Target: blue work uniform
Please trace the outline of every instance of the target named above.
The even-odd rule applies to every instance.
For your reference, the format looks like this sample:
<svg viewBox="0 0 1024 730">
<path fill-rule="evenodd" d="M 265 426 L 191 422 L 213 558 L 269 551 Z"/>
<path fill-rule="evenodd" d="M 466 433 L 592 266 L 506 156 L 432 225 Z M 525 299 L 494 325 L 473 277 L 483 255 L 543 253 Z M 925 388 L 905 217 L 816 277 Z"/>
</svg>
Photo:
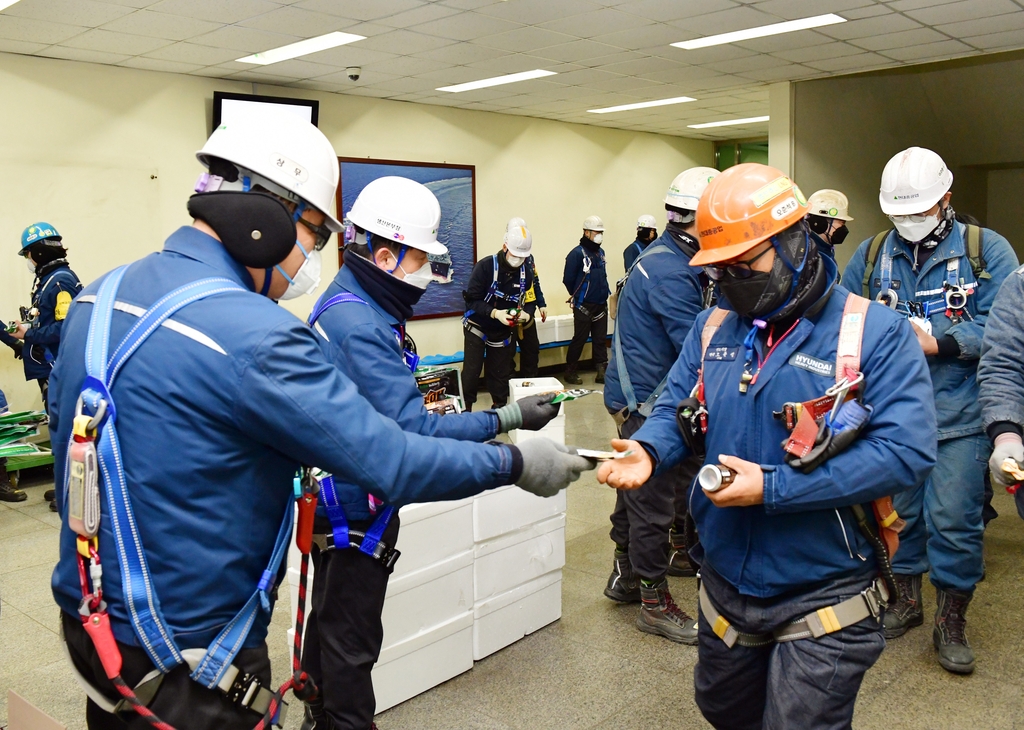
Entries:
<svg viewBox="0 0 1024 730">
<path fill-rule="evenodd" d="M 988 277 L 976 277 L 967 253 L 964 224 L 957 221 L 948 236 L 937 245 L 919 268 L 915 260 L 916 249 L 892 231 L 882 245 L 869 282 L 870 297 L 878 296 L 885 278 L 899 297 L 898 312 L 909 317 L 910 308 L 927 307 L 926 315 L 941 348 L 939 355 L 927 358 L 938 420 L 939 460 L 928 481 L 913 491 L 902 493 L 893 501 L 897 511 L 908 523 L 901 535 L 901 547 L 892 564 L 896 573 L 917 576 L 929 570 L 932 583 L 945 590 L 972 591 L 983 574 L 983 525 L 984 481 L 991 447 L 983 433 L 977 374 L 978 361 L 989 311 L 1002 282 L 1017 266 L 1017 258 L 1006 239 L 992 230 L 982 229 L 982 246 Z M 967 298 L 967 315 L 958 323 L 947 314 L 943 288 L 949 281 L 974 290 Z M 862 286 L 870 238 L 860 245 L 845 270 L 844 279 L 850 287 Z M 917 428 L 915 417 L 906 420 L 905 429 L 910 434 Z M 886 256 L 891 262 L 891 272 L 883 271 Z"/>
<path fill-rule="evenodd" d="M 738 389 L 745 368 L 744 341 L 753 323 L 731 312 L 711 339 L 704 363 L 704 385 L 708 414 L 706 452 L 711 463 L 722 453 L 762 465 L 764 477 L 763 505 L 717 508 L 701 489 L 692 489 L 690 507 L 701 541 L 694 554 L 702 564 L 703 581 L 713 603 L 740 632 L 773 632 L 817 609 L 843 601 L 868 587 L 877 568 L 872 548 L 858 529 L 850 507 L 908 489 L 922 482 L 935 463 L 935 415 L 925 360 L 906 321 L 878 304 L 869 308 L 863 333 L 861 369 L 865 376 L 863 398 L 874 410 L 857 441 L 806 475 L 786 465 L 782 445 L 789 435 L 783 423 L 772 416 L 785 404 L 818 398 L 834 384 L 838 337 L 848 291 L 834 284 L 838 271 L 823 257 L 829 285 L 817 312 L 799 320 L 790 333 L 767 348 L 765 332 L 754 341 L 761 369 L 745 394 Z M 884 645 L 879 621 L 871 618 L 825 636 L 754 648 L 736 645 L 730 648 L 713 632 L 702 609 L 699 620 L 699 656 L 695 678 L 697 704 L 715 726 L 764 726 L 848 727 L 863 673 L 876 661 Z M 699 315 L 669 376 L 667 389 L 635 437 L 652 456 L 659 475 L 689 455 L 676 421 L 676 405 L 693 391 L 701 364 L 701 336 L 709 311 Z"/>
<path fill-rule="evenodd" d="M 610 295 L 604 250 L 584 236 L 579 244 L 566 256 L 563 274 L 563 284 L 570 295 L 570 301 L 573 311 L 574 332 L 566 354 L 567 372 L 574 373 L 588 337 L 592 343 L 593 360 L 599 371 L 603 370 L 608 360 L 606 346 L 608 319 L 607 301 Z"/>
<path fill-rule="evenodd" d="M 194 228 L 183 227 L 170 236 L 163 250 L 132 264 L 121 282 L 111 326 L 111 342 L 119 343 L 140 312 L 177 287 L 209 277 L 223 277 L 250 291 L 226 292 L 185 306 L 143 344 L 120 373 L 112 388 L 123 462 L 139 532 L 164 617 L 180 649 L 205 648 L 251 597 L 270 557 L 285 512 L 293 498 L 292 481 L 299 464 L 316 464 L 393 505 L 466 497 L 516 480 L 519 456 L 507 447 L 472 444 L 407 434 L 393 422 L 378 415 L 349 379 L 325 358 L 316 334 L 289 312 L 255 293 L 247 270 L 231 258 L 218 240 Z M 54 447 L 56 485 L 66 485 L 65 463 L 74 414 L 85 376 L 84 349 L 98 283 L 89 286 L 72 305 L 64 326 L 60 355 L 52 375 L 51 433 Z M 103 563 L 103 586 L 115 638 L 124 645 L 140 645 L 125 607 L 119 562 L 104 497 L 99 542 Z M 64 488 L 57 488 L 57 504 L 65 520 L 60 537 L 60 557 L 51 582 L 56 603 L 76 621 L 81 598 L 75 534 L 67 525 Z M 260 610 L 243 646 L 263 646 L 271 613 Z"/>
<path fill-rule="evenodd" d="M 649 407 L 641 414 L 637 409 L 663 385 L 703 304 L 704 285 L 700 268 L 690 266 L 690 256 L 667 229 L 637 259 L 619 296 L 613 349 L 604 387 L 605 405 L 611 414 L 618 414 L 620 438 L 629 438 L 643 423 Z M 611 540 L 622 549 L 627 546 L 634 573 L 648 580 L 660 580 L 667 573 L 669 557 L 665 549 L 673 523 L 682 533 L 689 487 L 700 465 L 693 459 L 688 459 L 667 473 L 653 477 L 639 491 L 617 491 L 615 508 L 611 516 Z M 636 402 L 630 411 L 622 377 L 624 367 Z"/>
<path fill-rule="evenodd" d="M 648 247 L 649 243 L 637 239 L 623 250 L 624 271 L 628 271 L 640 254 Z"/>
</svg>

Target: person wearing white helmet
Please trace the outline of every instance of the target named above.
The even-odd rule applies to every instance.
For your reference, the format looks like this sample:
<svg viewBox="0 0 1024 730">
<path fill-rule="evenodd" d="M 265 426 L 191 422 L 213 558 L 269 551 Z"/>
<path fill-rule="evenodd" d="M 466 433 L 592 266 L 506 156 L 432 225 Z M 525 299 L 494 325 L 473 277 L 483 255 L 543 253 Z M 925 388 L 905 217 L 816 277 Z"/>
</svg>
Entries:
<svg viewBox="0 0 1024 730">
<path fill-rule="evenodd" d="M 649 214 L 644 214 L 639 217 L 637 223 L 636 239 L 630 245 L 626 247 L 623 254 L 624 270 L 627 271 L 631 268 L 632 264 L 648 245 L 658 237 L 657 224 L 655 217 Z"/>
<path fill-rule="evenodd" d="M 206 168 L 187 207 L 195 221 L 171 234 L 161 251 L 102 276 L 71 303 L 62 327 L 61 350 L 51 376 L 50 410 L 58 509 L 63 523 L 52 587 L 71 664 L 89 696 L 85 716 L 89 729 L 170 725 L 195 730 L 243 730 L 280 720 L 266 641 L 280 569 L 294 522 L 293 478 L 301 465 L 316 464 L 392 505 L 461 498 L 505 484 L 526 482 L 543 494 L 566 484 L 586 461 L 538 438 L 539 451 L 430 438 L 409 433 L 376 412 L 348 378 L 325 357 L 316 333 L 273 300 L 312 290 L 319 277 L 317 252 L 342 224 L 330 214 L 339 174 L 337 155 L 327 138 L 308 121 L 282 119 L 221 124 L 197 155 Z M 303 468 L 297 544 L 308 552 L 318 487 L 309 469 Z M 304 672 L 296 670 L 292 678 L 300 698 L 311 699 L 317 691 Z M 366 458 L 368 448 L 388 458 Z"/>
<path fill-rule="evenodd" d="M 1006 239 L 994 231 L 959 221 L 951 205 L 953 175 L 939 155 L 927 149 L 912 146 L 891 158 L 883 170 L 878 203 L 894 226 L 861 243 L 844 272 L 844 284 L 890 306 L 909 318 L 929 365 L 938 417 L 938 464 L 924 484 L 895 496 L 896 511 L 907 521 L 893 565 L 902 595 L 897 604 L 885 613 L 884 626 L 887 638 L 896 638 L 924 621 L 921 592 L 922 574 L 927 571 L 936 590 L 938 607 L 933 621 L 933 637 L 940 665 L 952 673 L 972 673 L 976 659 L 967 637 L 965 614 L 983 570 L 982 541 L 986 462 L 991 449 L 983 431 L 976 372 L 989 313 L 1002 282 L 1017 266 L 1017 258 Z"/>
<path fill-rule="evenodd" d="M 567 254 L 563 274 L 563 284 L 570 295 L 567 301 L 572 309 L 574 320 L 574 333 L 567 350 L 565 382 L 571 384 L 582 384 L 582 380 L 576 371 L 586 340 L 591 339 L 593 363 L 596 369 L 595 383 L 604 383 L 607 358 L 608 301 L 610 294 L 607 273 L 605 254 L 601 247 L 605 227 L 601 218 L 593 214 L 583 221 L 583 234 L 578 245 Z"/>
<path fill-rule="evenodd" d="M 512 218 L 507 225 L 501 251 L 478 261 L 473 269 L 467 289 L 463 293 L 466 304 L 466 312 L 463 318 L 464 338 L 464 359 L 462 375 L 463 394 L 467 409 L 471 410 L 477 399 L 480 375 L 486 362 L 486 385 L 495 408 L 505 406 L 509 396 L 509 385 L 516 345 L 517 328 L 533 323 L 533 316 L 526 306 L 526 301 L 534 284 L 534 268 L 528 261 L 532 251 L 532 234 L 521 219 Z"/>
<path fill-rule="evenodd" d="M 536 321 L 545 322 L 547 317 L 546 302 L 531 245 L 525 265 L 532 272 L 533 282 L 524 299 L 523 308 L 531 318 L 524 324 L 519 324 L 514 330 L 520 355 L 520 362 L 516 377 L 523 378 L 533 378 L 538 376 L 540 345 Z M 527 229 L 525 220 L 519 217 L 512 217 L 506 225 L 506 246 L 511 235 L 513 243 L 523 237 L 515 232 L 517 228 Z"/>
<path fill-rule="evenodd" d="M 835 261 L 835 247 L 842 244 L 848 235 L 849 230 L 846 224 L 854 219 L 849 214 L 849 204 L 847 196 L 838 190 L 822 189 L 813 193 L 808 199 L 809 212 L 807 219 L 812 238 L 820 253 Z"/>
<path fill-rule="evenodd" d="M 427 411 L 413 374 L 419 357 L 405 325 L 434 276 L 428 256 L 443 256 L 448 250 L 437 238 L 442 209 L 428 186 L 405 178 L 388 176 L 371 181 L 361 190 L 346 218 L 344 265 L 315 305 L 308 321 L 318 334 L 326 357 L 349 378 L 379 413 L 395 420 L 407 432 L 482 442 L 514 428 L 539 429 L 558 414 L 559 406 L 550 404 L 553 394 L 528 397 L 491 411 L 442 415 Z M 365 498 L 368 490 L 360 483 L 337 476 L 321 492 L 321 503 L 314 528 L 312 609 L 308 615 L 302 665 L 320 689 L 319 698 L 307 704 L 305 729 L 332 727 L 337 730 L 364 730 L 372 726 L 375 702 L 371 672 L 384 640 L 381 613 L 391 568 L 389 559 L 398 538 L 399 516 L 390 505 Z M 373 536 L 338 545 L 337 537 L 343 530 Z M 522 251 L 522 241 L 509 237 L 509 250 Z"/>
<path fill-rule="evenodd" d="M 705 167 L 694 167 L 674 177 L 664 199 L 668 221 L 665 231 L 638 256 L 620 286 L 612 355 L 604 390 L 605 405 L 614 419 L 620 438 L 630 438 L 644 424 L 666 385 L 669 374 L 696 319 L 704 307 L 709 283 L 701 269 L 690 265 L 691 257 L 700 249 L 696 233 L 695 211 L 702 193 L 719 171 Z M 610 536 L 614 544 L 613 569 L 603 594 L 620 603 L 642 603 L 636 621 L 637 629 L 685 644 L 697 643 L 697 622 L 673 602 L 666 575 L 694 577 L 696 571 L 688 555 L 695 541 L 687 507 L 689 488 L 702 462 L 690 457 L 678 465 L 648 480 L 642 490 L 617 492 Z"/>
</svg>

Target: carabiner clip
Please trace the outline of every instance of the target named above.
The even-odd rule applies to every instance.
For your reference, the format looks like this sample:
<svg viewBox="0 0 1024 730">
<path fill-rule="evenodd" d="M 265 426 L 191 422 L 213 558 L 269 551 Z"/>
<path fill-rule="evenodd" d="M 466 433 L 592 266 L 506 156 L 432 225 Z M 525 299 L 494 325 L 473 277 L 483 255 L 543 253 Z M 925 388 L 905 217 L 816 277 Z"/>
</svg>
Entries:
<svg viewBox="0 0 1024 730">
<path fill-rule="evenodd" d="M 830 420 L 834 418 L 850 390 L 861 384 L 864 380 L 864 376 L 863 372 L 858 372 L 855 378 L 851 382 L 848 378 L 844 378 L 826 391 L 826 396 L 835 398 L 834 403 L 829 415 Z"/>
</svg>

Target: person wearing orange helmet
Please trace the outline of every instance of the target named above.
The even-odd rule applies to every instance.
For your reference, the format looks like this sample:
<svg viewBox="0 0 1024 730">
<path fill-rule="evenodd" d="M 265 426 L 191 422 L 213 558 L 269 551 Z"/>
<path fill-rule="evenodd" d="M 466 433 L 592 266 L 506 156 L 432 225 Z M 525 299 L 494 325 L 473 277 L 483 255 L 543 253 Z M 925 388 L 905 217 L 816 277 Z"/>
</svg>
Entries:
<svg viewBox="0 0 1024 730">
<path fill-rule="evenodd" d="M 924 481 L 936 461 L 936 418 L 927 366 L 908 321 L 885 307 L 872 304 L 837 285 L 838 268 L 812 244 L 805 217 L 809 208 L 799 188 L 781 171 L 762 164 L 740 164 L 725 171 L 710 183 L 695 213 L 701 249 L 691 259 L 718 283 L 719 305 L 699 315 L 671 372 L 665 392 L 642 427 L 628 440 L 613 440 L 614 449 L 632 453 L 601 465 L 598 480 L 620 489 L 634 489 L 695 453 L 705 459 L 689 504 L 701 542 L 691 553 L 701 565 L 695 696 L 704 717 L 717 728 L 805 727 L 849 728 L 861 679 L 885 648 L 880 619 L 895 582 L 889 564 L 898 520 L 887 497 Z"/>
</svg>

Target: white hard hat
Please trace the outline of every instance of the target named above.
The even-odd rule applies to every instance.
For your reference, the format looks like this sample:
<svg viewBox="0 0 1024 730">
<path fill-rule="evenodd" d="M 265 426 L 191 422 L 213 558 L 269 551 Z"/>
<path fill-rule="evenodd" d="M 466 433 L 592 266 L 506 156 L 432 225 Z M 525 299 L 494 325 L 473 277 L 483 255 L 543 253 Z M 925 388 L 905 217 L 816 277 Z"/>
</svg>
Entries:
<svg viewBox="0 0 1024 730">
<path fill-rule="evenodd" d="M 333 231 L 342 231 L 343 225 L 329 213 L 334 201 L 340 175 L 340 170 L 336 152 L 327 137 L 312 123 L 285 115 L 280 118 L 238 121 L 219 125 L 196 156 L 205 167 L 210 168 L 210 158 L 216 157 L 231 163 L 240 169 L 240 176 L 249 177 L 252 185 L 260 185 L 272 192 L 294 202 L 304 202 L 326 215 L 326 226 Z"/>
<path fill-rule="evenodd" d="M 441 212 L 439 202 L 433 193 L 421 183 L 399 176 L 385 176 L 372 181 L 361 190 L 346 217 L 354 224 L 375 235 L 436 255 L 447 253 L 447 248 L 437 240 Z"/>
<path fill-rule="evenodd" d="M 586 218 L 583 223 L 583 229 L 601 232 L 605 231 L 603 221 L 599 216 L 591 215 Z"/>
<path fill-rule="evenodd" d="M 708 167 L 695 167 L 684 171 L 674 178 L 667 191 L 664 199 L 664 203 L 675 208 L 695 211 L 701 197 L 711 180 L 719 174 L 718 170 Z"/>
<path fill-rule="evenodd" d="M 524 219 L 520 217 L 513 217 L 509 219 L 506 225 L 506 232 L 507 232 L 514 227 L 526 227 L 526 223 Z"/>
<path fill-rule="evenodd" d="M 532 234 L 524 223 L 521 225 L 511 225 L 513 221 L 509 221 L 509 226 L 504 237 L 504 243 L 510 253 L 516 256 L 526 258 L 532 253 Z"/>
<path fill-rule="evenodd" d="M 911 215 L 923 213 L 930 209 L 950 190 L 953 180 L 952 173 L 938 154 L 925 148 L 911 147 L 889 159 L 882 173 L 879 197 L 881 210 L 888 215 Z"/>
<path fill-rule="evenodd" d="M 657 228 L 657 222 L 654 216 L 647 214 L 639 216 L 637 223 L 637 228 Z"/>
<path fill-rule="evenodd" d="M 831 189 L 823 189 L 815 192 L 808 199 L 809 214 L 847 221 L 855 220 L 849 214 L 849 204 L 847 196 L 839 191 Z"/>
</svg>

